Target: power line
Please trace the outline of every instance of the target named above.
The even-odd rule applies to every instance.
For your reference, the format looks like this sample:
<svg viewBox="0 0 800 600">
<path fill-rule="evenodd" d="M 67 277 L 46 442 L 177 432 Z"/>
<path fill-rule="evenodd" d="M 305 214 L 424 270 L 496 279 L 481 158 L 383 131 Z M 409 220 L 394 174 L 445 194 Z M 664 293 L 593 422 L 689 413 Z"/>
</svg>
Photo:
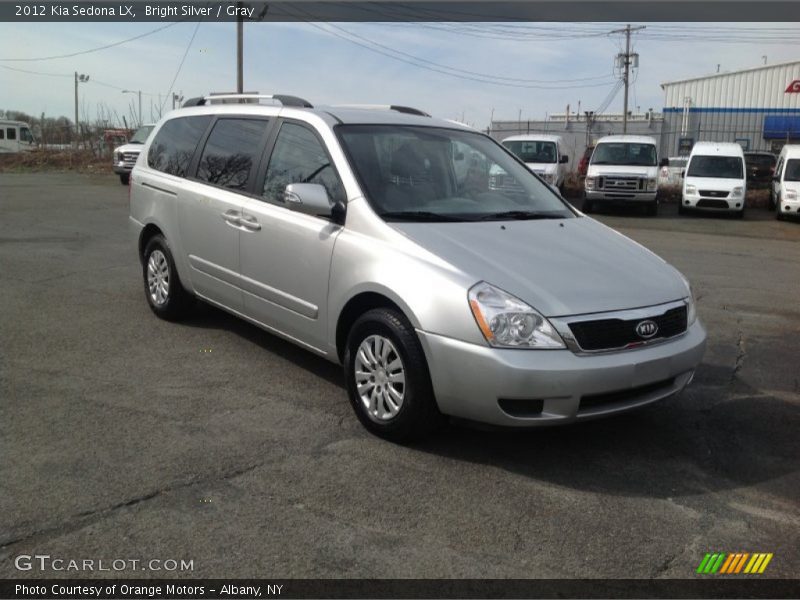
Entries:
<svg viewBox="0 0 800 600">
<path fill-rule="evenodd" d="M 133 37 L 90 49 L 61 55 L 56 55 L 40 57 L 18 58 L 0 58 L 0 61 L 7 62 L 26 62 L 41 61 L 68 58 L 96 52 L 118 46 L 154 34 L 184 21 L 175 21 L 155 29 Z"/>
<path fill-rule="evenodd" d="M 198 21 L 196 26 L 186 48 L 177 70 L 167 93 L 159 106 L 159 113 L 163 112 L 164 104 L 167 99 L 171 95 L 176 81 L 182 69 L 184 63 L 200 25 L 202 21 Z"/>
</svg>

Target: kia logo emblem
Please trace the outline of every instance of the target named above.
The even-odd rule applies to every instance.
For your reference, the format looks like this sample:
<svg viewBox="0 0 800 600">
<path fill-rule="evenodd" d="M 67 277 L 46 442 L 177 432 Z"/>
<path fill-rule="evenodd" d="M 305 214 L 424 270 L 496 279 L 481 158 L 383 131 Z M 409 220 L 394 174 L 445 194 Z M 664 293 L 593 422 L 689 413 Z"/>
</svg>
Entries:
<svg viewBox="0 0 800 600">
<path fill-rule="evenodd" d="M 645 320 L 637 324 L 636 328 L 636 332 L 641 338 L 646 339 L 652 338 L 658 331 L 658 324 L 651 320 Z"/>
</svg>

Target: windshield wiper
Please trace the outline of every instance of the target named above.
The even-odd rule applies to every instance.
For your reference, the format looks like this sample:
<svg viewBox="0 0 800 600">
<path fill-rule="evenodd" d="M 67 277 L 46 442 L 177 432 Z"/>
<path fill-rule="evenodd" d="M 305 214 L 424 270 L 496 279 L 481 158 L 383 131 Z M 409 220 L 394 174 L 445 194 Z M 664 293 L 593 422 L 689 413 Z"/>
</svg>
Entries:
<svg viewBox="0 0 800 600">
<path fill-rule="evenodd" d="M 441 222 L 463 222 L 465 219 L 449 215 L 426 211 L 396 211 L 380 213 L 381 218 L 397 221 L 418 221 Z"/>
<path fill-rule="evenodd" d="M 513 211 L 508 211 L 485 214 L 480 216 L 479 220 L 527 220 L 550 219 L 561 219 L 566 218 L 561 214 L 546 212 L 527 211 L 517 210 L 511 210 Z"/>
</svg>

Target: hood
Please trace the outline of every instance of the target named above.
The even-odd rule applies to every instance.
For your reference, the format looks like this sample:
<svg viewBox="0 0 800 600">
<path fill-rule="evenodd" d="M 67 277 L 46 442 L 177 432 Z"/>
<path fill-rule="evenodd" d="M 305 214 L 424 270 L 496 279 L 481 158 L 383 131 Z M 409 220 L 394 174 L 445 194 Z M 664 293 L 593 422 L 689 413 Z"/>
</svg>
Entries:
<svg viewBox="0 0 800 600">
<path fill-rule="evenodd" d="M 635 176 L 657 178 L 658 166 L 636 166 L 614 165 L 589 165 L 587 175 L 588 177 L 607 176 L 615 176 L 628 177 Z"/>
<path fill-rule="evenodd" d="M 745 186 L 745 179 L 719 178 L 686 176 L 684 179 L 684 185 L 694 185 L 699 190 L 730 191 L 737 187 L 741 187 Z"/>
<path fill-rule="evenodd" d="M 114 148 L 114 152 L 141 152 L 145 144 L 124 144 Z"/>
<path fill-rule="evenodd" d="M 552 174 L 556 172 L 557 168 L 557 163 L 525 163 L 528 168 L 532 171 L 536 173 L 548 174 Z"/>
<path fill-rule="evenodd" d="M 548 317 L 573 315 L 650 306 L 680 299 L 688 295 L 685 284 L 677 271 L 657 256 L 631 240 L 590 218 L 582 217 L 573 219 L 466 223 L 389 223 L 392 227 L 471 277 L 477 282 L 483 280 L 513 294 Z"/>
</svg>

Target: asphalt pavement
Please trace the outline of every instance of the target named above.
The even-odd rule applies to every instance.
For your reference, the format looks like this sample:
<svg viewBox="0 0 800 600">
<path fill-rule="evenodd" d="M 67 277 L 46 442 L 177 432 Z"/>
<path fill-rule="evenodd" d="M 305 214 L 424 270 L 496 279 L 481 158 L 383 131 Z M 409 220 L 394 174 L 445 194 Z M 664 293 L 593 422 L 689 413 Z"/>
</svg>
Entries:
<svg viewBox="0 0 800 600">
<path fill-rule="evenodd" d="M 178 324 L 157 320 L 145 303 L 140 268 L 127 229 L 127 190 L 111 175 L 45 174 L 0 174 L 0 573 L 0 577 L 104 576 L 108 573 L 16 569 L 16 556 L 41 554 L 68 559 L 192 560 L 191 571 L 124 569 L 111 575 L 142 577 L 254 577 L 692 578 L 705 552 L 769 552 L 775 555 L 762 577 L 796 578 L 800 567 L 800 303 L 800 222 L 777 222 L 771 212 L 751 210 L 743 221 L 713 217 L 678 217 L 674 206 L 664 206 L 658 219 L 616 210 L 595 217 L 663 256 L 691 279 L 709 337 L 707 353 L 691 387 L 680 397 L 625 416 L 567 427 L 510 432 L 451 425 L 431 440 L 403 447 L 372 437 L 359 425 L 346 399 L 339 367 L 213 308 L 201 304 L 188 321 Z"/>
</svg>

